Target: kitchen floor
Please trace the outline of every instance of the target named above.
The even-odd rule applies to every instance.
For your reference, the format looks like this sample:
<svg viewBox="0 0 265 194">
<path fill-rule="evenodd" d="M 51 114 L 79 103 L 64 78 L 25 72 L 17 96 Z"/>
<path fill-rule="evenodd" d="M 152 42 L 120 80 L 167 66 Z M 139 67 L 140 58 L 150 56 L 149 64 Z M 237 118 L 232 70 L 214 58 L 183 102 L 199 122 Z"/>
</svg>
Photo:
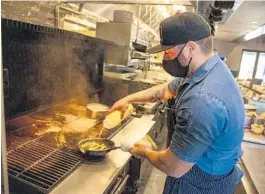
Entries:
<svg viewBox="0 0 265 194">
<path fill-rule="evenodd" d="M 163 192 L 164 185 L 166 177 L 166 176 L 164 173 L 153 167 L 151 168 L 150 169 L 150 175 L 148 179 L 144 181 L 141 182 L 143 182 L 139 189 L 138 190 L 137 194 L 162 194 Z"/>
</svg>

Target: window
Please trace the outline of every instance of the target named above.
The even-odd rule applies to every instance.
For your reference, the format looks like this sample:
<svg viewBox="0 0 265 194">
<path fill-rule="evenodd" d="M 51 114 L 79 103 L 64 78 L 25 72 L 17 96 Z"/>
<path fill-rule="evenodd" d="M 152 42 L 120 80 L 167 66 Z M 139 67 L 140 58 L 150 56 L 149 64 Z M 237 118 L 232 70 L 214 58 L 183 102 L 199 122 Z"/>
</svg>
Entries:
<svg viewBox="0 0 265 194">
<path fill-rule="evenodd" d="M 240 69 L 238 78 L 241 79 L 264 79 L 265 75 L 265 52 L 253 51 L 249 51 L 243 50 L 241 60 Z"/>
<path fill-rule="evenodd" d="M 257 53 L 253 52 L 251 52 L 243 51 L 242 57 L 241 60 L 240 70 L 239 75 L 239 79 L 252 79 L 253 75 L 254 68 L 255 64 L 256 58 Z"/>
<path fill-rule="evenodd" d="M 265 75 L 265 53 L 261 53 L 259 56 L 257 67 L 257 69 L 255 77 L 257 79 L 263 79 L 263 78 Z"/>
</svg>

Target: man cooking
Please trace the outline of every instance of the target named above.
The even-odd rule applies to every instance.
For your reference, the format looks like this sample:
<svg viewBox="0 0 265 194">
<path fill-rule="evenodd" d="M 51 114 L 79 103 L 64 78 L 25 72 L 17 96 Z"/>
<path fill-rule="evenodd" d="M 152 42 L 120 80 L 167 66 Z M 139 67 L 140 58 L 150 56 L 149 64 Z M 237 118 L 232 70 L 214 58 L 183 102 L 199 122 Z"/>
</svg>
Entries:
<svg viewBox="0 0 265 194">
<path fill-rule="evenodd" d="M 241 143 L 243 138 L 244 120 L 244 107 L 242 98 L 238 87 L 226 65 L 213 51 L 213 39 L 210 31 L 210 27 L 202 17 L 196 14 L 187 12 L 169 17 L 160 23 L 160 34 L 161 44 L 150 49 L 148 52 L 153 53 L 164 51 L 163 67 L 165 71 L 176 78 L 172 82 L 160 85 L 125 97 L 114 104 L 110 111 L 117 110 L 125 111 L 129 103 L 136 102 L 152 102 L 165 101 L 171 99 L 168 103 L 169 107 L 168 140 L 168 145 L 166 150 L 160 151 L 154 151 L 149 149 L 143 145 L 136 144 L 130 151 L 134 156 L 147 159 L 156 167 L 168 175 L 167 177 L 164 189 L 164 194 L 170 194 L 174 193 L 183 194 L 232 194 L 242 174 L 236 166 L 237 159 L 242 156 Z M 173 101 L 171 97 L 176 97 Z"/>
</svg>

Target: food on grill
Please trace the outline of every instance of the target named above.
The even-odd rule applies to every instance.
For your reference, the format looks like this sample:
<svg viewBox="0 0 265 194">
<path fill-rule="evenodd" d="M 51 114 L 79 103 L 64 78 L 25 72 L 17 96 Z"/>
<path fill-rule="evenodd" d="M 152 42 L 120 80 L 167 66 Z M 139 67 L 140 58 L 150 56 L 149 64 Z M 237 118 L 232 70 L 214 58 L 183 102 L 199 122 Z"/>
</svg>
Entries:
<svg viewBox="0 0 265 194">
<path fill-rule="evenodd" d="M 93 141 L 91 142 L 86 142 L 81 145 L 80 146 L 81 149 L 91 151 L 103 151 L 107 149 L 107 146 L 103 143 Z"/>
<path fill-rule="evenodd" d="M 69 111 L 75 115 L 78 116 L 82 117 L 86 116 L 87 112 L 86 107 L 75 104 L 70 104 L 68 107 Z"/>
<path fill-rule="evenodd" d="M 99 131 L 98 129 L 99 125 L 98 121 L 90 119 L 83 117 L 82 117 L 75 120 L 74 121 L 63 126 L 61 130 L 57 135 L 56 139 L 57 145 L 57 147 L 65 146 L 69 146 L 70 144 L 70 148 L 73 144 L 74 146 L 81 140 L 87 138 L 94 138 L 98 136 Z"/>
<path fill-rule="evenodd" d="M 58 113 L 58 115 L 63 116 L 65 119 L 65 123 L 69 123 L 74 121 L 80 117 L 78 117 L 72 114 L 70 114 Z"/>
<path fill-rule="evenodd" d="M 102 104 L 96 103 L 92 103 L 87 105 L 87 116 L 92 119 L 96 119 L 98 120 L 104 118 L 108 110 L 108 106 Z"/>
<path fill-rule="evenodd" d="M 91 103 L 87 105 L 87 109 L 94 111 L 107 111 L 108 110 L 108 106 L 98 103 Z"/>
<path fill-rule="evenodd" d="M 111 129 L 115 127 L 120 124 L 122 120 L 123 120 L 133 113 L 134 109 L 132 105 L 130 103 L 128 107 L 128 108 L 125 112 L 123 118 L 121 118 L 121 116 L 122 112 L 118 110 L 113 111 L 112 113 L 108 114 L 103 122 L 103 124 L 104 128 L 109 129 Z"/>
<path fill-rule="evenodd" d="M 70 133 L 68 132 L 75 133 L 82 133 L 86 132 L 91 128 L 95 126 L 95 125 L 99 123 L 95 120 L 90 119 L 83 117 L 81 118 L 80 118 L 64 126 L 63 127 L 62 131 L 66 133 Z"/>
<path fill-rule="evenodd" d="M 62 129 L 60 127 L 56 126 L 49 126 L 51 127 L 41 130 L 38 131 L 34 134 L 38 136 L 45 134 L 46 133 L 58 132 Z"/>
</svg>

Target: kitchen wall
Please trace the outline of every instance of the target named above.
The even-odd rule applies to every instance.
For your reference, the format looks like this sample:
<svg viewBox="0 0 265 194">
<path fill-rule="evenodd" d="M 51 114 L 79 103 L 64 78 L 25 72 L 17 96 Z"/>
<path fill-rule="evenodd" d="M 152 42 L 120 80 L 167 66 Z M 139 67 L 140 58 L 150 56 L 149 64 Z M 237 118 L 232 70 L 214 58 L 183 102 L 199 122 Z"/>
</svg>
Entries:
<svg viewBox="0 0 265 194">
<path fill-rule="evenodd" d="M 30 23 L 42 25 L 52 27 L 54 26 L 54 9 L 57 3 L 56 1 L 52 1 L 48 2 L 44 1 L 2 1 L 1 4 L 1 17 L 4 18 L 16 20 Z"/>
<path fill-rule="evenodd" d="M 227 59 L 226 62 L 230 68 L 231 70 L 238 71 L 240 67 L 241 58 L 242 52 L 243 49 L 265 51 L 265 35 L 259 37 L 258 38 L 252 39 L 248 41 L 237 43 L 233 43 L 221 40 L 215 40 L 214 45 L 220 55 L 224 55 Z"/>
<path fill-rule="evenodd" d="M 1 18 L 11 19 L 24 22 L 46 26 L 50 27 L 54 27 L 55 21 L 54 11 L 56 6 L 60 2 L 54 1 L 2 1 L 1 4 Z M 88 21 L 87 18 L 83 18 L 79 15 L 72 16 L 69 12 L 65 12 L 63 16 L 71 16 L 71 22 L 66 19 L 62 19 L 63 14 L 61 12 L 60 16 L 61 20 L 60 24 L 61 24 L 60 28 L 70 31 L 72 31 L 91 36 L 95 37 L 95 30 L 87 26 L 83 25 L 79 23 L 81 19 L 84 21 Z M 65 4 L 63 5 L 68 7 L 70 6 Z"/>
<path fill-rule="evenodd" d="M 222 40 L 216 39 L 214 41 L 214 47 L 218 52 L 219 55 L 223 55 L 223 56 L 227 57 L 237 45 L 237 44 Z"/>
</svg>

